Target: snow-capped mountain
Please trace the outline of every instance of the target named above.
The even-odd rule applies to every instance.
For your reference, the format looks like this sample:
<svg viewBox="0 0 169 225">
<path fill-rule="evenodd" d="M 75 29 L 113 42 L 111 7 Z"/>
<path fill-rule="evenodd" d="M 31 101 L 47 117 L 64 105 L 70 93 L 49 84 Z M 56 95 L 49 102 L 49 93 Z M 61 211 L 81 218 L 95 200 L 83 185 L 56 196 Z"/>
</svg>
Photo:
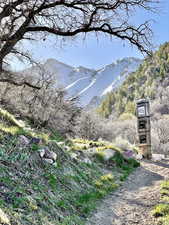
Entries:
<svg viewBox="0 0 169 225">
<path fill-rule="evenodd" d="M 70 66 L 58 61 L 54 59 L 48 59 L 45 63 L 38 66 L 34 66 L 22 72 L 25 76 L 33 75 L 35 77 L 43 76 L 47 79 L 53 79 L 55 87 L 61 88 L 65 90 L 69 97 L 79 97 L 80 104 L 84 106 L 89 104 L 91 102 L 96 102 L 94 99 L 97 99 L 97 103 L 100 99 L 109 92 L 121 85 L 126 78 L 129 73 L 135 71 L 142 62 L 143 61 L 137 58 L 129 57 L 119 60 L 114 63 L 107 65 L 103 68 L 99 70 L 95 70 L 86 68 L 81 66 L 76 68 Z"/>
</svg>

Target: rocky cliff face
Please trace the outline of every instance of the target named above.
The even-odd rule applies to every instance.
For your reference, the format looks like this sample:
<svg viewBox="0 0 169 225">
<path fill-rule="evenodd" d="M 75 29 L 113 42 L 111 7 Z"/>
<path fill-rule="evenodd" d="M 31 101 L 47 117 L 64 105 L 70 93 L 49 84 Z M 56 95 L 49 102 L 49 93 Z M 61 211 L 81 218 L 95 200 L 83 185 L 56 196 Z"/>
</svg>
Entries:
<svg viewBox="0 0 169 225">
<path fill-rule="evenodd" d="M 34 77 L 38 77 L 42 75 L 48 79 L 52 78 L 56 87 L 64 89 L 69 97 L 74 97 L 79 96 L 80 105 L 85 106 L 93 102 L 93 98 L 96 99 L 100 99 L 109 92 L 121 85 L 126 78 L 129 73 L 135 71 L 138 67 L 141 64 L 142 60 L 135 58 L 124 58 L 104 67 L 99 70 L 95 70 L 86 68 L 81 66 L 76 68 L 70 66 L 58 61 L 54 59 L 48 59 L 45 63 L 40 65 L 39 67 L 37 66 L 32 67 L 22 72 L 24 75 L 28 76 L 33 75 Z"/>
</svg>

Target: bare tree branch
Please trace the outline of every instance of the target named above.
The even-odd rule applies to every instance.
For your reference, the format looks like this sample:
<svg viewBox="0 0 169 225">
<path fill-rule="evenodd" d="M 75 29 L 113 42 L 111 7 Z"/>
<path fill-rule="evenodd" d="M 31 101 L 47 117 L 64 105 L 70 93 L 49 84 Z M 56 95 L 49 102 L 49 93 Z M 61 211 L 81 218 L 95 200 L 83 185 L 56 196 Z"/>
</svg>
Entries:
<svg viewBox="0 0 169 225">
<path fill-rule="evenodd" d="M 36 87 L 38 86 L 28 83 L 30 82 L 23 81 L 19 83 L 13 80 L 9 79 L 0 79 L 0 82 L 3 83 L 8 83 L 12 84 L 16 86 L 24 86 L 24 85 L 35 89 L 39 89 L 42 87 Z"/>
<path fill-rule="evenodd" d="M 138 48 L 142 52 L 148 54 L 151 52 L 151 40 L 152 32 L 150 28 L 150 23 L 145 21 L 142 24 L 134 25 L 130 22 L 130 18 L 137 9 L 140 9 L 148 11 L 154 11 L 156 4 L 160 1 L 148 0 L 74 0 L 1 0 L 0 5 L 0 76 L 3 69 L 4 62 L 6 62 L 9 54 L 16 52 L 18 54 L 23 55 L 24 53 L 17 49 L 19 43 L 25 39 L 29 40 L 34 39 L 38 39 L 42 37 L 42 35 L 54 35 L 57 37 L 66 37 L 75 36 L 80 33 L 86 34 L 92 32 L 99 33 L 99 34 L 103 33 L 130 43 Z M 40 35 L 35 35 L 35 33 Z"/>
<path fill-rule="evenodd" d="M 25 86 L 36 89 L 41 89 L 41 86 L 39 86 L 29 83 L 31 82 L 26 81 L 24 77 L 22 79 L 21 77 L 17 78 L 18 75 L 16 73 L 16 75 L 12 73 L 9 71 L 5 71 L 4 69 L 1 73 L 0 79 L 0 83 L 7 83 L 17 86 Z"/>
</svg>

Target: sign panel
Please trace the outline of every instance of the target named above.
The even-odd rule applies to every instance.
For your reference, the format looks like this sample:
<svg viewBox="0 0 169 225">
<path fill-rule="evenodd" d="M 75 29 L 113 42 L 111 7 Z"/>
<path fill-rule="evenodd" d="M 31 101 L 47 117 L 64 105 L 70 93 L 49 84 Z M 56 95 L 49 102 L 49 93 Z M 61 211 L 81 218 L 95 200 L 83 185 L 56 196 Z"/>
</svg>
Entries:
<svg viewBox="0 0 169 225">
<path fill-rule="evenodd" d="M 145 110 L 145 106 L 141 106 L 139 107 L 138 108 L 138 116 L 145 116 L 146 114 Z"/>
<path fill-rule="evenodd" d="M 139 144 L 139 151 L 142 155 L 144 157 L 148 159 L 152 158 L 151 157 L 151 137 L 150 128 L 151 130 L 150 123 L 149 105 L 149 101 L 145 99 L 139 99 L 141 100 L 137 101 L 137 108 L 138 126 Z"/>
<path fill-rule="evenodd" d="M 144 135 L 140 135 L 139 140 L 140 138 L 140 144 L 146 144 L 147 142 L 147 138 L 145 134 Z"/>
<path fill-rule="evenodd" d="M 140 120 L 139 122 L 138 129 L 146 129 L 146 121 L 144 120 Z"/>
</svg>

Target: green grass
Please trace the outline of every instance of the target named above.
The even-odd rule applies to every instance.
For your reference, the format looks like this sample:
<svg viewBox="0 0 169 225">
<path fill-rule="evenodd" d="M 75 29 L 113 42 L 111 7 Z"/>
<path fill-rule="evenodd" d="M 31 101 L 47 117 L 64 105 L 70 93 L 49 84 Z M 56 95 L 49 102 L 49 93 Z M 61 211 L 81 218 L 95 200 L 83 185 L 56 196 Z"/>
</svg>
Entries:
<svg viewBox="0 0 169 225">
<path fill-rule="evenodd" d="M 169 215 L 169 204 L 160 204 L 156 206 L 155 206 L 154 210 L 152 212 L 155 217 L 163 217 Z"/>
<path fill-rule="evenodd" d="M 1 123 L 0 124 L 0 130 L 4 132 L 5 133 L 13 135 L 23 134 L 23 129 L 19 127 L 15 126 L 11 126 L 9 127 L 8 125 L 8 127 Z"/>
<path fill-rule="evenodd" d="M 158 217 L 159 219 L 160 224 L 163 225 L 169 225 L 169 181 L 165 181 L 161 183 L 161 191 L 160 189 L 162 203 L 157 205 L 157 207 L 156 205 L 152 211 L 153 216 Z"/>
<path fill-rule="evenodd" d="M 98 205 L 101 199 L 118 187 L 119 180 L 124 180 L 134 169 L 139 164 L 134 160 L 127 160 L 123 158 L 119 149 L 107 142 L 96 142 L 88 140 L 83 140 L 79 139 L 68 141 L 56 132 L 47 131 L 47 134 L 40 131 L 36 131 L 18 126 L 13 116 L 5 112 L 1 111 L 2 124 L 0 124 L 0 129 L 3 135 L 7 133 L 6 137 L 1 139 L 0 146 L 0 184 L 3 188 L 1 189 L 0 210 L 0 223 L 3 223 L 3 215 L 6 220 L 6 224 L 25 225 L 51 225 L 55 224 L 60 225 L 84 225 L 87 218 Z M 73 161 L 67 152 L 57 146 L 57 141 L 63 141 L 73 148 L 78 144 L 82 144 L 82 150 L 86 150 L 90 146 L 96 148 L 99 154 L 103 154 L 105 149 L 110 148 L 116 150 L 115 156 L 111 158 L 109 165 L 94 157 L 91 165 L 78 161 Z M 47 146 L 58 155 L 57 161 L 54 165 L 49 165 L 43 162 L 38 156 L 38 150 L 40 146 L 36 144 L 25 146 L 21 149 L 18 149 L 18 135 L 23 134 L 29 138 L 34 137 L 38 137 L 43 140 L 46 146 Z M 8 120 L 12 123 L 3 123 Z M 105 170 L 111 171 L 105 174 Z"/>
<path fill-rule="evenodd" d="M 161 218 L 161 223 L 164 225 L 169 225 L 169 215 L 164 216 L 166 217 Z"/>
<path fill-rule="evenodd" d="M 72 139 L 73 146 L 75 150 L 84 150 L 86 149 L 95 147 L 97 151 L 104 151 L 106 149 L 111 149 L 119 151 L 121 151 L 121 149 L 112 144 L 112 143 L 104 141 L 94 141 L 83 139 Z"/>
<path fill-rule="evenodd" d="M 58 142 L 64 142 L 65 141 L 65 137 L 63 137 L 60 133 L 56 131 L 52 131 L 52 134 L 50 135 L 50 139 Z"/>
<path fill-rule="evenodd" d="M 5 110 L 0 108 L 0 117 L 2 120 L 6 120 L 12 123 L 12 124 L 17 126 L 18 127 L 23 128 L 25 126 L 24 123 L 19 121 L 15 119 L 14 115 L 10 114 L 9 112 Z"/>
<path fill-rule="evenodd" d="M 169 181 L 165 181 L 161 183 L 161 189 L 165 189 L 169 191 Z"/>
<path fill-rule="evenodd" d="M 105 168 L 105 164 L 95 161 L 90 165 L 79 162 L 73 163 L 69 157 L 68 153 L 62 152 L 62 157 L 58 157 L 57 165 L 46 165 L 39 161 L 37 161 L 35 155 L 32 158 L 32 155 L 37 153 L 31 148 L 26 148 L 21 151 L 17 151 L 16 144 L 17 139 L 14 135 L 8 142 L 8 144 L 0 146 L 0 183 L 7 188 L 4 193 L 1 193 L 0 207 L 13 222 L 14 224 L 19 225 L 23 224 L 28 225 L 36 224 L 37 225 L 47 224 L 70 225 L 84 225 L 86 219 L 98 205 L 99 201 L 111 192 L 118 188 L 118 178 L 114 174 L 114 170 L 119 170 L 123 174 L 123 169 L 114 165 L 109 173 L 105 174 L 103 168 Z M 54 151 L 55 143 L 52 143 Z M 10 152 L 9 149 L 13 149 Z M 124 161 L 125 164 L 128 163 Z"/>
<path fill-rule="evenodd" d="M 18 121 L 14 116 L 7 111 L 0 108 L 0 121 L 1 119 L 0 125 L 1 137 L 0 139 L 3 139 L 3 134 L 18 135 L 24 135 L 30 137 L 34 137 L 42 139 L 46 144 L 49 140 L 49 134 L 41 132 L 36 131 L 31 129 L 28 128 L 30 127 L 26 127 L 25 123 L 21 122 L 23 121 Z"/>
</svg>

